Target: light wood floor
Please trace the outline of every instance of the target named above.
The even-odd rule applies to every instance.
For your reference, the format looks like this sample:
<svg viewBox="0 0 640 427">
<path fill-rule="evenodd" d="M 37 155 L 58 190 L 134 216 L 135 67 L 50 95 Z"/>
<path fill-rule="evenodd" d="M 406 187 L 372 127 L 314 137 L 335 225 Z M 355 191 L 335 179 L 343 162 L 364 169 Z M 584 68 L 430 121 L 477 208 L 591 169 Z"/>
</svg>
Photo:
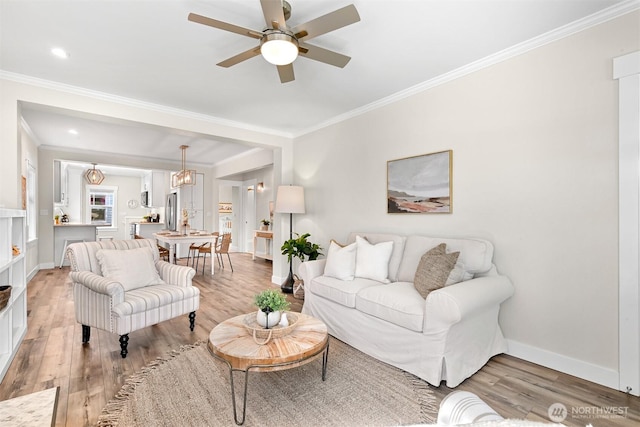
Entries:
<svg viewBox="0 0 640 427">
<path fill-rule="evenodd" d="M 197 314 L 195 332 L 189 332 L 187 316 L 130 333 L 129 353 L 126 359 L 121 359 L 118 336 L 92 329 L 90 345 L 81 345 L 81 326 L 75 322 L 71 288 L 67 268 L 40 271 L 28 285 L 28 332 L 0 387 L 0 401 L 57 386 L 61 387 L 56 426 L 73 426 L 94 425 L 103 407 L 118 391 L 126 378 L 157 358 L 180 346 L 207 339 L 211 328 L 230 317 L 254 310 L 252 299 L 256 292 L 270 286 L 271 264 L 262 260 L 252 261 L 250 254 L 231 254 L 235 271 L 218 269 L 213 277 L 209 273 L 196 275 L 193 283 L 201 289 L 201 304 Z M 590 423 L 595 427 L 639 425 L 640 421 L 640 399 L 505 355 L 494 358 L 479 372 L 455 389 L 473 391 L 504 417 L 524 418 L 536 421 L 548 421 L 547 410 L 555 402 L 565 404 L 569 412 L 578 411 L 582 415 L 569 416 L 564 423 L 570 426 L 584 426 Z M 612 419 L 597 415 L 593 418 L 586 418 L 584 413 L 626 407 L 626 416 Z M 438 402 L 452 390 L 443 385 L 434 389 Z M 294 311 L 301 310 L 301 302 L 289 296 Z"/>
</svg>

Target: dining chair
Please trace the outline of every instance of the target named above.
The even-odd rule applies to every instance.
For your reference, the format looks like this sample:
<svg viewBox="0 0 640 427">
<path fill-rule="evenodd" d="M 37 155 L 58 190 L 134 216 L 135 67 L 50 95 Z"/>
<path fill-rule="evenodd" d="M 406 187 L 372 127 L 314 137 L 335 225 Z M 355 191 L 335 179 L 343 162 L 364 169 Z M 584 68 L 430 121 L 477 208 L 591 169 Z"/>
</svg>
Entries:
<svg viewBox="0 0 640 427">
<path fill-rule="evenodd" d="M 165 261 L 169 262 L 169 258 L 170 254 L 169 250 L 163 246 L 157 245 L 158 250 L 159 254 L 159 257 L 163 258 Z M 143 237 L 137 234 L 134 234 L 134 239 L 145 239 L 145 237 Z"/>
<path fill-rule="evenodd" d="M 229 249 L 231 241 L 231 233 L 225 233 L 218 240 L 221 242 L 216 246 L 215 251 L 220 267 L 224 268 L 224 263 L 222 255 L 227 253 L 228 260 L 231 267 L 233 273 L 233 268 L 230 257 L 229 253 Z"/>
<path fill-rule="evenodd" d="M 211 243 L 207 242 L 203 244 L 193 243 L 190 244 L 188 254 L 187 261 L 187 265 L 189 265 L 189 261 L 191 260 L 191 265 L 193 268 L 195 264 L 196 266 L 196 260 L 199 256 L 199 250 L 210 244 Z M 197 267 L 196 270 L 197 272 Z"/>
<path fill-rule="evenodd" d="M 203 256 L 203 275 L 205 270 L 206 264 L 206 257 L 207 253 L 211 259 L 212 247 L 211 242 L 207 242 L 200 245 L 194 245 L 197 246 L 197 258 L 195 258 L 195 270 L 198 270 L 200 255 L 201 253 Z M 216 239 L 213 246 L 215 247 L 217 244 L 217 237 L 219 236 L 219 232 L 213 232 L 212 235 L 216 237 Z"/>
</svg>

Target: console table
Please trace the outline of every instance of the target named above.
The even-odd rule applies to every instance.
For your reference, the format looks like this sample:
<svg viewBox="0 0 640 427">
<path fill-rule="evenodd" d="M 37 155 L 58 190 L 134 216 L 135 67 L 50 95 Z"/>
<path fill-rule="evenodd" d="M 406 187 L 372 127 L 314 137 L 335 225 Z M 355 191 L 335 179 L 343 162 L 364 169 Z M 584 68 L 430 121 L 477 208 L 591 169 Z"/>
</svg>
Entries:
<svg viewBox="0 0 640 427">
<path fill-rule="evenodd" d="M 261 258 L 269 260 L 273 260 L 273 256 L 270 249 L 271 242 L 273 238 L 273 231 L 267 230 L 254 230 L 253 247 L 253 254 L 252 259 Z M 260 238 L 265 239 L 265 248 L 264 252 L 258 252 L 257 247 L 258 239 Z"/>
</svg>

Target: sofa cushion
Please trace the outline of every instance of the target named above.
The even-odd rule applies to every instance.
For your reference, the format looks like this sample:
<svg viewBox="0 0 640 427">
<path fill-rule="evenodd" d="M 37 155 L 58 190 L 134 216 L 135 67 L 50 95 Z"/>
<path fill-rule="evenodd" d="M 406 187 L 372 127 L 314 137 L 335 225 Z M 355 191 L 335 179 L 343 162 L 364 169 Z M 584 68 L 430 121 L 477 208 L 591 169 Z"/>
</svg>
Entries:
<svg viewBox="0 0 640 427">
<path fill-rule="evenodd" d="M 410 330 L 422 333 L 425 307 L 425 301 L 410 282 L 396 282 L 386 285 L 380 285 L 363 288 L 358 293 L 356 297 L 356 309 L 360 311 Z"/>
<path fill-rule="evenodd" d="M 356 243 L 353 243 L 344 247 L 332 240 L 327 253 L 324 275 L 342 280 L 353 280 L 355 276 L 356 258 L 356 252 L 357 248 Z"/>
<path fill-rule="evenodd" d="M 360 236 L 356 236 L 356 243 L 357 247 L 355 269 L 355 276 L 357 277 L 375 280 L 384 283 L 389 283 L 388 272 L 389 261 L 393 248 L 393 242 L 391 241 L 372 244 Z"/>
<path fill-rule="evenodd" d="M 447 286 L 468 280 L 472 279 L 474 277 L 472 273 L 467 272 L 465 268 L 463 263 L 458 259 L 454 267 L 450 273 L 445 284 Z"/>
<path fill-rule="evenodd" d="M 90 242 L 76 243 L 72 243 L 69 247 L 67 255 L 70 260 L 72 271 L 90 271 L 101 276 L 103 275 L 98 261 L 96 257 L 96 252 L 102 249 L 115 250 L 123 250 L 144 247 L 149 247 L 153 253 L 154 261 L 157 261 L 159 258 L 157 246 L 155 239 L 130 239 L 126 240 L 109 240 Z"/>
<path fill-rule="evenodd" d="M 416 271 L 414 281 L 414 285 L 419 294 L 425 299 L 431 291 L 436 290 L 445 286 L 452 270 L 455 266 L 460 252 L 446 253 L 446 244 L 442 243 L 428 251 L 422 256 Z"/>
<path fill-rule="evenodd" d="M 446 243 L 448 250 L 454 252 L 460 252 L 458 260 L 464 267 L 465 271 L 472 274 L 484 273 L 490 270 L 492 266 L 493 246 L 490 242 L 478 239 L 447 239 L 419 236 L 412 235 L 407 238 L 398 274 L 398 281 L 412 281 L 421 258 L 424 253 L 441 243 Z"/>
<path fill-rule="evenodd" d="M 305 290 L 347 307 L 355 308 L 356 304 L 356 294 L 362 289 L 372 286 L 379 286 L 380 282 L 368 279 L 360 278 L 356 278 L 351 281 L 345 281 L 331 277 L 324 276 L 320 276 L 313 279 L 310 285 L 305 285 Z"/>
<path fill-rule="evenodd" d="M 114 314 L 122 318 L 138 313 L 141 313 L 164 307 L 168 310 L 180 311 L 182 305 L 189 304 L 192 298 L 199 298 L 200 292 L 198 288 L 194 286 L 178 286 L 167 284 L 148 287 L 139 288 L 126 293 L 124 301 L 114 306 L 112 310 Z M 179 304 L 178 310 L 171 306 L 175 304 Z M 181 311 L 186 312 L 186 310 Z"/>
<path fill-rule="evenodd" d="M 364 238 L 369 242 L 373 244 L 390 241 L 393 241 L 393 249 L 389 260 L 388 273 L 388 278 L 393 282 L 398 280 L 398 271 L 403 255 L 404 248 L 406 240 L 406 237 L 392 234 L 368 233 L 350 233 L 347 243 L 351 243 L 355 242 L 358 235 Z"/>
<path fill-rule="evenodd" d="M 165 284 L 159 275 L 155 265 L 152 249 L 145 247 L 123 250 L 113 249 L 101 249 L 96 252 L 96 257 L 100 265 L 103 277 L 119 282 L 126 291 L 153 285 Z"/>
</svg>

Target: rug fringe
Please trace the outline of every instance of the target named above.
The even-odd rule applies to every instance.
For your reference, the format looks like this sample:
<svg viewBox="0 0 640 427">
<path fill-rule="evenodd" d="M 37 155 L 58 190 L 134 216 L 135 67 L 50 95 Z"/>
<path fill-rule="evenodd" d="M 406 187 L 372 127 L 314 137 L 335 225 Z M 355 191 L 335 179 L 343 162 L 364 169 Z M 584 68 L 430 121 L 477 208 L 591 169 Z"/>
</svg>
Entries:
<svg viewBox="0 0 640 427">
<path fill-rule="evenodd" d="M 114 397 L 106 405 L 98 419 L 97 427 L 114 427 L 118 426 L 117 421 L 121 414 L 129 398 L 135 391 L 137 386 L 142 383 L 149 374 L 159 366 L 173 359 L 186 351 L 201 346 L 207 342 L 201 340 L 192 344 L 182 345 L 176 350 L 172 350 L 165 355 L 157 358 L 144 367 L 139 372 L 132 375 L 126 380 L 122 387 Z"/>
<path fill-rule="evenodd" d="M 434 415 L 438 413 L 439 408 L 437 404 L 436 396 L 430 388 L 427 382 L 409 372 L 403 371 L 409 378 L 409 380 L 419 396 L 418 400 L 420 408 L 420 421 L 423 423 L 428 423 L 433 424 L 437 421 Z M 422 393 L 422 391 L 427 391 L 426 393 Z"/>
</svg>

